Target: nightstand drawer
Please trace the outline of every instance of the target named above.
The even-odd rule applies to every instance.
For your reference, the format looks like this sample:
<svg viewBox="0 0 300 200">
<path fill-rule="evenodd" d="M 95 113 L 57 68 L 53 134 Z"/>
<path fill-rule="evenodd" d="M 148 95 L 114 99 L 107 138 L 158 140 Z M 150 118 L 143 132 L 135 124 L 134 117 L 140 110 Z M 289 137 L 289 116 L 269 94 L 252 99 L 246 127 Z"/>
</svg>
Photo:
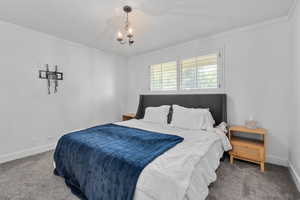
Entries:
<svg viewBox="0 0 300 200">
<path fill-rule="evenodd" d="M 231 152 L 232 153 L 235 155 L 246 159 L 258 161 L 262 161 L 263 159 L 262 155 L 259 149 L 251 148 L 247 146 L 243 146 L 233 145 L 233 148 Z"/>
</svg>

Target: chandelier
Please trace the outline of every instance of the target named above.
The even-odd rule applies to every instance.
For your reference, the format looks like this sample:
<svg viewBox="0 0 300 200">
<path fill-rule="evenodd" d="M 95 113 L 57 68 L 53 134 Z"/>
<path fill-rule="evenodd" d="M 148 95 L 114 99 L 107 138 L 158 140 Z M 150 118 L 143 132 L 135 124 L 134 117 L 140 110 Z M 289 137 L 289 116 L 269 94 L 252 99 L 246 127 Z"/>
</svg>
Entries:
<svg viewBox="0 0 300 200">
<path fill-rule="evenodd" d="M 128 14 L 132 11 L 132 9 L 131 7 L 126 5 L 126 6 L 123 7 L 124 12 L 126 13 L 126 17 L 125 26 L 124 35 L 120 30 L 117 35 L 117 40 L 121 45 L 128 43 L 129 47 L 130 46 L 134 43 L 133 36 L 133 31 L 130 25 Z M 125 34 L 125 39 L 124 37 Z"/>
</svg>

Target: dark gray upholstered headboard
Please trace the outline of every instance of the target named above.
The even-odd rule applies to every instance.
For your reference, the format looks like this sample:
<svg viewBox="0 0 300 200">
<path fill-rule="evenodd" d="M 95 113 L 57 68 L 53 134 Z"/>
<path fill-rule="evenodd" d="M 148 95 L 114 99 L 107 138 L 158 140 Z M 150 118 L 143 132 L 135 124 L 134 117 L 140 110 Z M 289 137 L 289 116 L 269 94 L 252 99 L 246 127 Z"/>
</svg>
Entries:
<svg viewBox="0 0 300 200">
<path fill-rule="evenodd" d="M 164 105 L 171 105 L 175 104 L 186 107 L 191 108 L 209 108 L 212 114 L 217 125 L 223 122 L 227 122 L 227 105 L 226 94 L 172 94 L 168 95 L 140 95 L 139 105 L 136 116 L 137 119 L 142 119 L 144 116 L 146 107 L 154 107 Z M 169 123 L 171 119 L 171 116 L 169 116 Z M 171 110 L 170 114 L 173 111 Z"/>
</svg>

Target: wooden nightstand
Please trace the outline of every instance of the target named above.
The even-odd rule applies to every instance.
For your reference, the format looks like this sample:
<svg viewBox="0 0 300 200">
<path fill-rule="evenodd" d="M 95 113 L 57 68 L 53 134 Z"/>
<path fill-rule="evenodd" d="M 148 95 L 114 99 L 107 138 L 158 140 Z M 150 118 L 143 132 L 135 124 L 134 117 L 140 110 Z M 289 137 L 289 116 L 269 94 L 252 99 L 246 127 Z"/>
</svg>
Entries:
<svg viewBox="0 0 300 200">
<path fill-rule="evenodd" d="M 123 121 L 130 120 L 130 119 L 134 119 L 135 118 L 135 114 L 129 113 L 125 114 L 122 116 Z"/>
<path fill-rule="evenodd" d="M 260 164 L 260 168 L 263 173 L 265 169 L 266 138 L 267 132 L 266 130 L 261 128 L 255 129 L 249 129 L 245 127 L 241 126 L 233 126 L 229 128 L 229 139 L 232 146 L 232 150 L 229 152 L 230 156 L 230 163 L 233 164 L 233 162 L 234 158 L 244 160 L 255 163 Z M 250 134 L 255 134 L 260 135 L 262 136 L 262 140 L 257 140 L 247 139 L 239 137 L 233 136 L 233 132 L 245 133 Z"/>
</svg>

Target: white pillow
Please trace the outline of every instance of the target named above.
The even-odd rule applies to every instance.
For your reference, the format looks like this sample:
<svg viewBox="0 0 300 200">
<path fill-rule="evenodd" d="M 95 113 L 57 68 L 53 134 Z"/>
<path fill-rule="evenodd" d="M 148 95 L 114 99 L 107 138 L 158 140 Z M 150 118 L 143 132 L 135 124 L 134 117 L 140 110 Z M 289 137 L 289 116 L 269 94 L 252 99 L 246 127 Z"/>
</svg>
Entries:
<svg viewBox="0 0 300 200">
<path fill-rule="evenodd" d="M 213 128 L 215 123 L 215 120 L 214 120 L 212 115 L 210 111 L 208 110 L 210 109 L 203 109 L 205 110 L 204 112 L 205 118 L 205 122 L 204 129 L 207 130 Z"/>
<path fill-rule="evenodd" d="M 162 105 L 164 106 L 156 107 L 147 107 L 145 111 L 145 114 L 143 120 L 146 121 L 158 123 L 163 124 L 167 124 L 169 111 L 170 107 L 169 105 Z"/>
<path fill-rule="evenodd" d="M 175 105 L 173 105 L 173 113 L 172 117 L 171 126 L 188 129 L 193 129 L 200 130 L 198 129 L 207 130 L 214 127 L 213 126 L 215 122 L 211 114 L 208 109 L 194 108 L 186 108 L 181 106 Z"/>
</svg>

